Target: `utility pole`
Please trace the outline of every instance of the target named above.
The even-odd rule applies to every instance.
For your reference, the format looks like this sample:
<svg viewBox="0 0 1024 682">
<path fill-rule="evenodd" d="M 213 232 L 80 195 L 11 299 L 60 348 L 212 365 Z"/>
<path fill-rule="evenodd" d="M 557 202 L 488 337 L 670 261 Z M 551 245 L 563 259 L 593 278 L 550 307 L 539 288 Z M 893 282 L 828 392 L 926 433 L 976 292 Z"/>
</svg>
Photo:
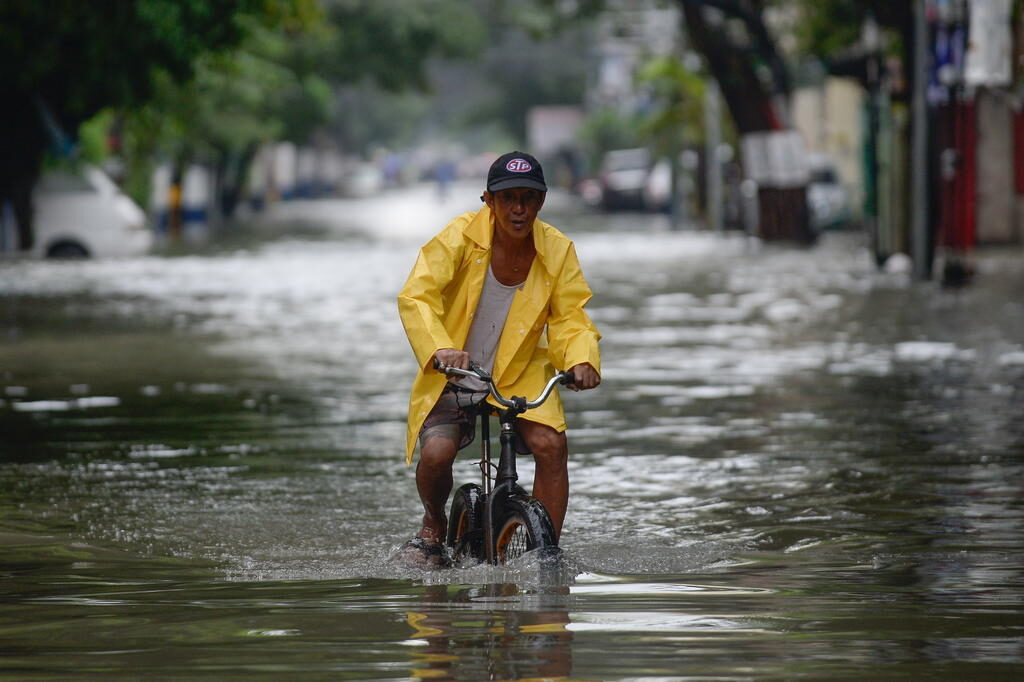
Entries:
<svg viewBox="0 0 1024 682">
<path fill-rule="evenodd" d="M 705 139 L 706 216 L 709 229 L 720 233 L 723 228 L 722 210 L 723 196 L 722 175 L 718 152 L 721 142 L 721 98 L 717 82 L 713 77 L 708 77 L 704 100 Z"/>
<path fill-rule="evenodd" d="M 928 51 L 927 0 L 914 0 L 914 56 L 912 104 L 911 185 L 911 253 L 915 278 L 922 280 L 930 279 L 931 274 L 931 259 L 929 239 L 928 166 L 928 117 L 926 95 L 928 76 Z"/>
</svg>

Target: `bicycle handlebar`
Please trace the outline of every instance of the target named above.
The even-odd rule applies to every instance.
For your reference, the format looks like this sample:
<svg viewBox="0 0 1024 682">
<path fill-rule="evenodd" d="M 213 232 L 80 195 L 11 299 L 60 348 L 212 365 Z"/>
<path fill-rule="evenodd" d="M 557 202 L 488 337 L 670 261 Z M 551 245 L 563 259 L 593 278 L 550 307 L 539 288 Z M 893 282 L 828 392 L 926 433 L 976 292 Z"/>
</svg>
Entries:
<svg viewBox="0 0 1024 682">
<path fill-rule="evenodd" d="M 575 379 L 573 374 L 569 372 L 559 371 L 549 380 L 538 397 L 533 400 L 527 400 L 515 397 L 509 399 L 502 396 L 496 387 L 490 374 L 472 362 L 469 370 L 448 366 L 434 358 L 434 368 L 443 373 L 470 377 L 478 379 L 488 386 L 491 394 L 498 403 L 508 408 L 532 409 L 538 407 L 546 401 L 556 384 L 568 385 L 574 383 Z"/>
</svg>

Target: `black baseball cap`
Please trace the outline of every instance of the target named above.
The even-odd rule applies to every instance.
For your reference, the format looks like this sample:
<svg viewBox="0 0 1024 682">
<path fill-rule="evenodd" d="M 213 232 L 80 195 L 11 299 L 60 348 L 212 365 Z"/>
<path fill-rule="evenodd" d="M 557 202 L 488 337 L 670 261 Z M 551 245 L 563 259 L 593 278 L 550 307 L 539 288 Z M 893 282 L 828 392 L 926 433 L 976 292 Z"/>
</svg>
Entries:
<svg viewBox="0 0 1024 682">
<path fill-rule="evenodd" d="M 491 166 L 488 173 L 486 189 L 490 192 L 513 188 L 529 188 L 547 192 L 547 188 L 541 166 L 535 157 L 527 153 L 519 151 L 512 151 L 499 157 Z"/>
</svg>

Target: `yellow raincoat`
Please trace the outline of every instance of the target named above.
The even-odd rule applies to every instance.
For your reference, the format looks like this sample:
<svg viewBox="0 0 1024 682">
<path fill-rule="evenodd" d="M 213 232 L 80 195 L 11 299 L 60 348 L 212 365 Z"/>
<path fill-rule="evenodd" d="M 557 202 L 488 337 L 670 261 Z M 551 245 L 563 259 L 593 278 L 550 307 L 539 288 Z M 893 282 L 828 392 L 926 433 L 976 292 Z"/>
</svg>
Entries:
<svg viewBox="0 0 1024 682">
<path fill-rule="evenodd" d="M 522 287 L 515 293 L 498 346 L 492 374 L 502 395 L 535 398 L 556 369 L 565 370 L 583 362 L 590 363 L 600 374 L 599 333 L 583 309 L 592 294 L 582 274 L 573 243 L 558 230 L 538 219 L 532 228 L 536 257 Z M 420 368 L 412 387 L 407 428 L 407 464 L 411 464 L 419 430 L 445 387 L 446 377 L 433 369 L 430 363 L 435 352 L 446 348 L 462 349 L 466 341 L 491 258 L 491 246 L 494 227 L 490 209 L 486 206 L 458 217 L 421 249 L 415 265 L 398 297 L 399 313 Z M 561 399 L 556 391 L 543 405 L 523 417 L 565 431 L 566 427 Z"/>
</svg>

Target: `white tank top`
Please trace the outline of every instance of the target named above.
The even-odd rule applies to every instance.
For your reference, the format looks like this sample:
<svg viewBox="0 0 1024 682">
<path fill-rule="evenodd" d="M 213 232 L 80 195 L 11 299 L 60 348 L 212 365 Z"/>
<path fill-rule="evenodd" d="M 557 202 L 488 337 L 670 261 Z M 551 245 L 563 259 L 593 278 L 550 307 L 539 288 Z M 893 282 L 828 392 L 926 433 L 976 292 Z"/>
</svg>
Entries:
<svg viewBox="0 0 1024 682">
<path fill-rule="evenodd" d="M 497 348 L 515 293 L 523 284 L 509 286 L 503 284 L 496 279 L 489 265 L 487 273 L 465 346 L 464 350 L 469 353 L 471 360 L 489 372 L 493 370 Z M 469 377 L 463 377 L 456 383 L 465 388 L 485 392 L 489 389 L 479 380 Z"/>
</svg>

